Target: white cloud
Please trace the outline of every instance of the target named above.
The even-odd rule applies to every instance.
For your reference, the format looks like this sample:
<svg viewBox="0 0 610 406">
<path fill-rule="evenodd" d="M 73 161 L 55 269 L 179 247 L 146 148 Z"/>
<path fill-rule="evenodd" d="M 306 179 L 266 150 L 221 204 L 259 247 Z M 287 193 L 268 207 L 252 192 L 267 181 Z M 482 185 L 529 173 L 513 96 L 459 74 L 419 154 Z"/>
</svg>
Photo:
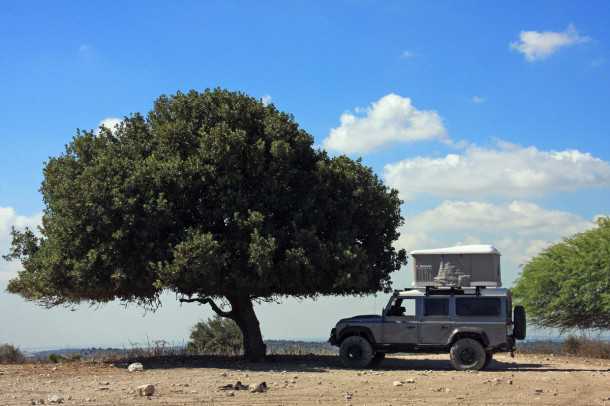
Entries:
<svg viewBox="0 0 610 406">
<path fill-rule="evenodd" d="M 584 43 L 590 41 L 589 37 L 580 35 L 571 23 L 566 30 L 562 32 L 557 32 L 547 31 L 543 32 L 533 31 L 520 31 L 519 41 L 510 43 L 510 48 L 524 54 L 527 61 L 531 62 L 545 59 L 563 47 Z"/>
<path fill-rule="evenodd" d="M 79 52 L 84 54 L 89 52 L 93 49 L 92 48 L 89 44 L 81 44 L 79 48 Z"/>
<path fill-rule="evenodd" d="M 415 53 L 411 51 L 405 50 L 401 53 L 401 58 L 404 59 L 410 59 L 415 57 Z"/>
<path fill-rule="evenodd" d="M 471 100 L 473 103 L 478 104 L 484 103 L 487 100 L 484 97 L 475 95 L 475 96 L 472 97 Z"/>
<path fill-rule="evenodd" d="M 102 120 L 98 123 L 98 127 L 94 132 L 97 136 L 100 132 L 101 127 L 104 127 L 114 132 L 116 128 L 122 121 L 122 119 L 114 117 L 109 117 Z"/>
<path fill-rule="evenodd" d="M 14 227 L 22 231 L 26 226 L 36 232 L 39 225 L 41 225 L 42 213 L 39 213 L 32 216 L 26 216 L 18 215 L 13 207 L 0 207 L 0 256 L 7 254 L 9 251 L 11 239 L 10 233 L 13 226 Z M 0 259 L 0 281 L 8 280 L 13 277 L 20 268 L 20 264 L 14 261 L 8 262 L 1 258 Z"/>
<path fill-rule="evenodd" d="M 272 103 L 272 97 L 269 95 L 263 95 L 261 98 L 261 102 L 266 106 Z"/>
<path fill-rule="evenodd" d="M 498 141 L 495 148 L 468 147 L 463 154 L 449 154 L 441 158 L 416 157 L 388 164 L 384 167 L 385 180 L 390 186 L 399 190 L 403 199 L 411 199 L 420 193 L 446 198 L 470 198 L 484 196 L 497 196 L 513 198 L 521 198 L 542 195 L 549 192 L 564 191 L 572 191 L 582 188 L 610 186 L 610 163 L 578 150 L 542 151 L 532 146 L 526 147 Z"/>
<path fill-rule="evenodd" d="M 354 112 L 360 116 L 347 112 L 340 116 L 340 126 L 332 129 L 323 143 L 325 148 L 347 153 L 368 152 L 394 142 L 410 142 L 435 139 L 447 142 L 448 138 L 440 116 L 434 111 L 419 110 L 414 107 L 410 99 L 391 93 L 381 98 L 366 109 L 356 108 Z"/>
<path fill-rule="evenodd" d="M 407 218 L 397 245 L 408 250 L 432 248 L 462 244 L 492 243 L 502 252 L 503 271 L 505 284 L 509 285 L 517 275 L 519 266 L 538 253 L 550 244 L 570 235 L 592 228 L 595 223 L 575 214 L 563 211 L 545 209 L 533 203 L 521 201 L 515 201 L 504 204 L 496 204 L 474 201 L 444 201 L 438 206 Z"/>
</svg>

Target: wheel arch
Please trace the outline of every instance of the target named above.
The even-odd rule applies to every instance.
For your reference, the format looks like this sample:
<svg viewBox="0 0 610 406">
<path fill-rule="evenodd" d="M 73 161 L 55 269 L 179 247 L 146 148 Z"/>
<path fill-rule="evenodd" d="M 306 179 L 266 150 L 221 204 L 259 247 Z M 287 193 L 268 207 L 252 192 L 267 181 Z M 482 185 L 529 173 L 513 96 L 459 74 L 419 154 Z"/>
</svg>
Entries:
<svg viewBox="0 0 610 406">
<path fill-rule="evenodd" d="M 346 338 L 352 336 L 360 336 L 368 340 L 371 345 L 374 345 L 376 342 L 374 336 L 372 332 L 368 327 L 360 326 L 350 326 L 341 330 L 338 339 L 338 344 L 341 345 L 342 341 Z"/>
<path fill-rule="evenodd" d="M 457 340 L 464 338 L 469 338 L 474 339 L 478 341 L 485 347 L 489 347 L 489 339 L 486 333 L 482 329 L 476 328 L 463 328 L 461 329 L 456 329 L 452 334 L 448 342 L 449 346 L 453 345 Z"/>
</svg>

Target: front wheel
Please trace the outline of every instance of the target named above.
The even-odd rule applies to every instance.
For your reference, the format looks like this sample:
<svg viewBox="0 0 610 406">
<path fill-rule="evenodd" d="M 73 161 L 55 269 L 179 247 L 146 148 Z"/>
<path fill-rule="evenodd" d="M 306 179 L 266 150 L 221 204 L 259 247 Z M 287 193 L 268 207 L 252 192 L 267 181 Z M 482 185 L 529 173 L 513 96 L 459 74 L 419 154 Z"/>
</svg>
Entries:
<svg viewBox="0 0 610 406">
<path fill-rule="evenodd" d="M 489 365 L 493 359 L 493 354 L 490 352 L 486 352 L 486 357 L 485 362 L 483 368 L 483 369 L 487 369 Z"/>
<path fill-rule="evenodd" d="M 379 366 L 385 358 L 385 356 L 386 354 L 382 352 L 376 352 L 370 364 L 371 367 L 375 368 Z"/>
<path fill-rule="evenodd" d="M 450 353 L 451 360 L 453 367 L 457 370 L 465 371 L 466 370 L 479 370 L 484 367 L 487 359 L 486 353 L 482 345 L 476 340 L 469 338 L 462 338 L 455 342 L 451 348 Z"/>
<path fill-rule="evenodd" d="M 365 368 L 369 366 L 374 356 L 374 352 L 372 346 L 366 338 L 359 336 L 350 336 L 343 340 L 340 347 L 340 357 L 343 364 L 349 368 Z"/>
</svg>

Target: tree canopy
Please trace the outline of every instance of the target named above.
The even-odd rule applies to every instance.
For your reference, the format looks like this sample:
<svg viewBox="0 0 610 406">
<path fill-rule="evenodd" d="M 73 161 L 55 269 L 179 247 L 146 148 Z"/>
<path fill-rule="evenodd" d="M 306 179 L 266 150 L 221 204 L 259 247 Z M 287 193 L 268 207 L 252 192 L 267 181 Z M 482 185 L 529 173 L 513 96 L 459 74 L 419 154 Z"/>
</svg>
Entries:
<svg viewBox="0 0 610 406">
<path fill-rule="evenodd" d="M 525 265 L 513 291 L 514 297 L 525 306 L 534 321 L 537 325 L 565 330 L 573 329 L 596 330 L 610 329 L 610 218 L 604 217 L 598 219 L 596 228 L 577 234 L 551 246 L 532 259 Z"/>
<path fill-rule="evenodd" d="M 293 117 L 242 93 L 218 89 L 159 97 L 146 117 L 137 113 L 125 118 L 116 129 L 101 128 L 99 132 L 79 130 L 63 154 L 46 162 L 41 190 L 46 205 L 39 237 L 29 230 L 14 233 L 11 251 L 5 258 L 21 260 L 24 269 L 9 283 L 8 290 L 48 306 L 79 303 L 83 300 L 100 303 L 117 299 L 155 307 L 161 292 L 169 289 L 187 301 L 208 302 L 218 314 L 235 320 L 244 334 L 246 356 L 262 343 L 251 301 L 268 300 L 280 296 L 315 297 L 319 295 L 366 294 L 391 288 L 390 274 L 406 262 L 406 253 L 392 246 L 399 236 L 397 230 L 403 222 L 397 191 L 387 188 L 370 168 L 345 156 L 329 157 L 326 152 L 313 148 L 313 137 L 298 126 Z M 223 310 L 213 300 L 222 298 L 231 305 L 231 310 Z"/>
</svg>

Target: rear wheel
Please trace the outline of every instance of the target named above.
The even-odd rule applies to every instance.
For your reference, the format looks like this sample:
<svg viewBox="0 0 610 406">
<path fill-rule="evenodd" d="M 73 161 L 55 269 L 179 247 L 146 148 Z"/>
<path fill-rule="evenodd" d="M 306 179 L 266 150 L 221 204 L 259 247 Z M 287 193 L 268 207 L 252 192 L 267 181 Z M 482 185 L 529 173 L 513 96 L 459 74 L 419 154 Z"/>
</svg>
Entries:
<svg viewBox="0 0 610 406">
<path fill-rule="evenodd" d="M 486 353 L 482 345 L 474 339 L 470 338 L 462 338 L 455 342 L 451 348 L 450 353 L 451 360 L 453 367 L 457 370 L 479 370 L 484 367 L 487 359 Z"/>
<path fill-rule="evenodd" d="M 365 368 L 369 366 L 375 355 L 372 346 L 366 338 L 359 336 L 350 336 L 343 340 L 340 347 L 340 357 L 343 364 L 349 368 Z"/>
</svg>

